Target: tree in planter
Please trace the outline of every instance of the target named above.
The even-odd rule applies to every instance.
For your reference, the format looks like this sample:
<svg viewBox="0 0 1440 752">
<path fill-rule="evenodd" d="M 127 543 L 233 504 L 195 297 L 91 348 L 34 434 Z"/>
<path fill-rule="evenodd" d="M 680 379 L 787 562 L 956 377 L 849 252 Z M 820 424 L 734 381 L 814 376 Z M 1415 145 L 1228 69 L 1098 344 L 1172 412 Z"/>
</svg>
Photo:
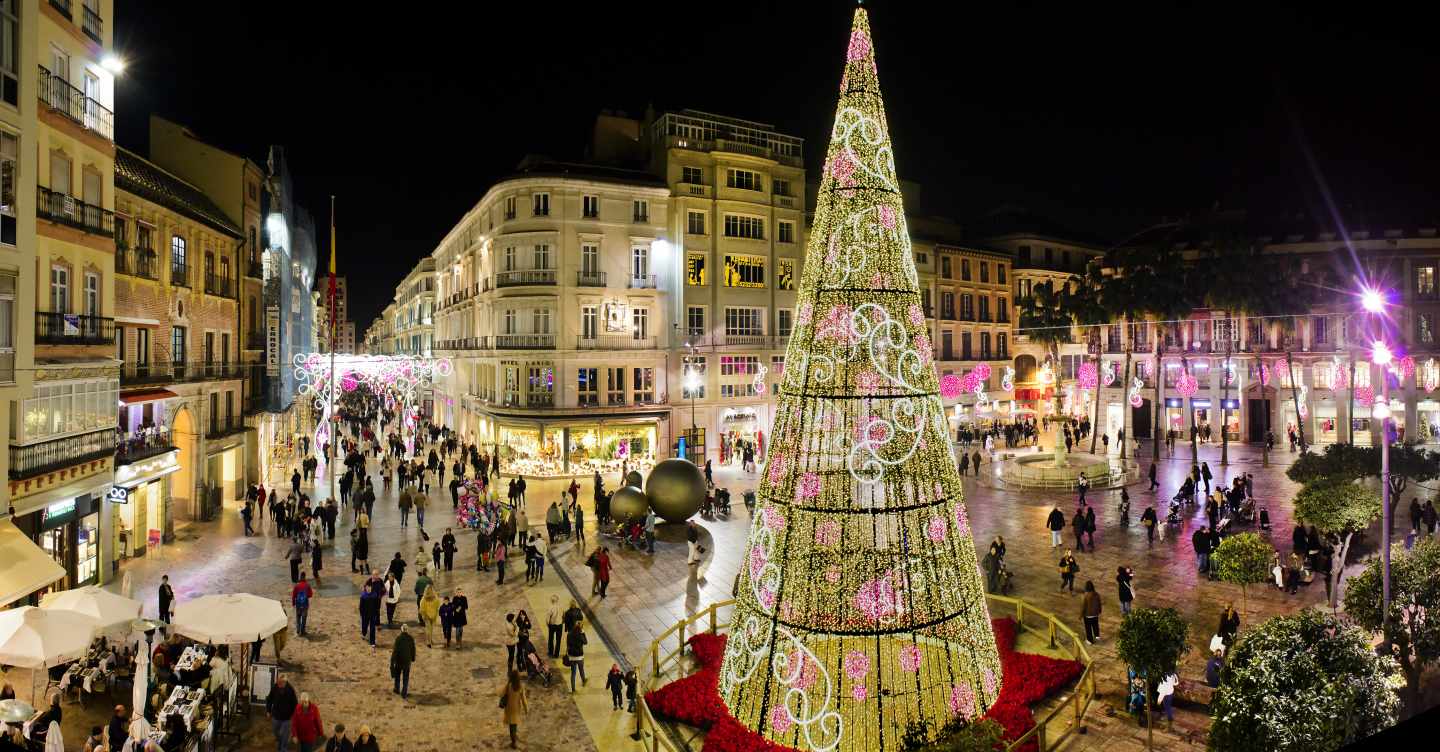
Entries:
<svg viewBox="0 0 1440 752">
<path fill-rule="evenodd" d="M 1218 579 L 1241 586 L 1242 592 L 1242 613 L 1248 613 L 1248 585 L 1262 583 L 1269 580 L 1274 547 L 1264 538 L 1257 533 L 1244 533 L 1226 537 L 1212 556 L 1212 560 L 1218 571 Z"/>
<path fill-rule="evenodd" d="M 961 716 L 956 716 L 943 726 L 932 740 L 929 723 L 922 721 L 910 722 L 902 737 L 902 752 L 992 752 L 1003 747 L 1004 728 L 997 722 L 988 718 L 971 720 Z"/>
<path fill-rule="evenodd" d="M 1392 550 L 1391 573 L 1391 603 L 1388 639 L 1406 679 L 1409 699 L 1408 710 L 1412 713 L 1419 710 L 1421 678 L 1427 668 L 1440 659 L 1440 543 L 1427 538 L 1408 552 L 1398 545 Z M 1374 557 L 1363 572 L 1353 577 L 1344 598 L 1345 613 L 1363 628 L 1373 633 L 1382 629 L 1382 588 L 1380 559 Z"/>
<path fill-rule="evenodd" d="M 1294 499 L 1295 517 L 1302 523 L 1314 525 L 1319 532 L 1338 542 L 1335 563 L 1329 575 L 1330 607 L 1336 606 L 1336 598 L 1354 533 L 1365 530 L 1382 512 L 1382 501 L 1375 490 L 1354 482 L 1329 478 L 1320 478 L 1304 486 Z"/>
<path fill-rule="evenodd" d="M 1327 446 L 1323 454 L 1308 453 L 1301 455 L 1287 471 L 1287 478 L 1303 484 L 1322 478 L 1341 480 L 1354 480 L 1380 476 L 1382 456 L 1380 447 L 1336 443 Z M 1402 495 L 1407 489 L 1410 482 L 1425 483 L 1440 478 L 1440 453 L 1428 450 L 1414 444 L 1396 445 L 1390 446 L 1390 483 L 1392 512 L 1396 509 Z"/>
<path fill-rule="evenodd" d="M 1390 683 L 1398 672 L 1393 661 L 1377 657 L 1365 632 L 1317 610 L 1310 609 L 1295 615 L 1272 618 L 1246 633 L 1230 651 L 1211 710 L 1212 722 L 1207 749 L 1228 752 L 1311 752 L 1336 749 L 1381 730 L 1395 723 L 1398 699 Z"/>
<path fill-rule="evenodd" d="M 1125 663 L 1143 677 L 1146 683 L 1145 699 L 1146 705 L 1147 746 L 1153 748 L 1153 724 L 1148 721 L 1150 710 L 1149 699 L 1156 682 L 1168 674 L 1176 672 L 1179 661 L 1189 649 L 1188 638 L 1189 626 L 1175 608 L 1161 608 L 1135 608 L 1122 619 L 1117 638 L 1117 652 Z"/>
</svg>

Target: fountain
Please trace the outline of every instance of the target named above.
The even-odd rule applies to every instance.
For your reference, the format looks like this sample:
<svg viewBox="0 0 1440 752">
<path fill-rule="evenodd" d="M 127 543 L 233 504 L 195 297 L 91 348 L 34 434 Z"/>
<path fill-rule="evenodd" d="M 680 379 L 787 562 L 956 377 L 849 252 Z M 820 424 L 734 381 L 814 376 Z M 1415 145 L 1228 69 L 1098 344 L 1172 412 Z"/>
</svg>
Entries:
<svg viewBox="0 0 1440 752">
<path fill-rule="evenodd" d="M 1093 489 L 1125 484 L 1128 479 L 1127 464 L 1104 455 L 1078 454 L 1067 451 L 1057 423 L 1049 435 L 1054 450 L 1046 454 L 1039 449 L 1033 454 L 1015 456 L 1007 462 L 999 463 L 996 476 L 1003 484 L 1034 488 L 1072 488 L 1083 473 Z"/>
</svg>

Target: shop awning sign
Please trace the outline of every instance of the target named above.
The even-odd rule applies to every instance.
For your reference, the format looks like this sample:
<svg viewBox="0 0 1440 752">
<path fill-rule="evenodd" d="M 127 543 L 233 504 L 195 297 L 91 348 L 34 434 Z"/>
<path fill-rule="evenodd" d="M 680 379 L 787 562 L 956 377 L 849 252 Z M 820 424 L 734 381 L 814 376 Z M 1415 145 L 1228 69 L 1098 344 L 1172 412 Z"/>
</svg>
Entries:
<svg viewBox="0 0 1440 752">
<path fill-rule="evenodd" d="M 118 504 L 128 504 L 130 495 L 129 489 L 116 486 L 111 488 L 106 495 L 107 501 Z"/>
</svg>

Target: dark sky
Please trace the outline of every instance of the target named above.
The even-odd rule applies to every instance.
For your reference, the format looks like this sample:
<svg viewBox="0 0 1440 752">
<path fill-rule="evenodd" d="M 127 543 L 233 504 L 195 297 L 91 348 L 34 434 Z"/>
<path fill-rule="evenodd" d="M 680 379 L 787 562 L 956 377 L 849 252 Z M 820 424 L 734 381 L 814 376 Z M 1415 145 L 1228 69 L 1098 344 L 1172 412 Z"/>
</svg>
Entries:
<svg viewBox="0 0 1440 752">
<path fill-rule="evenodd" d="M 131 63 L 117 94 L 118 141 L 146 153 L 146 118 L 153 111 L 189 124 L 202 137 L 261 160 L 270 142 L 286 146 L 300 198 L 324 228 L 328 194 L 338 195 L 339 270 L 350 278 L 353 314 L 362 332 L 404 275 L 482 194 L 528 152 L 578 159 L 599 108 L 641 112 L 648 101 L 765 121 L 807 139 L 807 162 L 816 172 L 833 112 L 852 4 L 847 2 L 733 3 L 404 3 L 254 2 L 241 6 L 125 0 L 117 3 L 115 44 Z M 1027 206 L 1085 231 L 1118 240 L 1153 220 L 1217 204 L 1268 214 L 1322 211 L 1316 176 L 1323 176 L 1350 223 L 1435 216 L 1440 73 L 1429 17 L 1374 13 L 1365 4 L 1345 5 L 1346 15 L 1215 4 L 1169 9 L 1153 4 L 1111 11 L 1091 2 L 1074 11 L 1019 3 L 962 3 L 938 13 L 933 2 L 870 1 L 881 81 L 902 178 L 923 183 L 924 211 L 963 219 L 1007 203 Z"/>
</svg>

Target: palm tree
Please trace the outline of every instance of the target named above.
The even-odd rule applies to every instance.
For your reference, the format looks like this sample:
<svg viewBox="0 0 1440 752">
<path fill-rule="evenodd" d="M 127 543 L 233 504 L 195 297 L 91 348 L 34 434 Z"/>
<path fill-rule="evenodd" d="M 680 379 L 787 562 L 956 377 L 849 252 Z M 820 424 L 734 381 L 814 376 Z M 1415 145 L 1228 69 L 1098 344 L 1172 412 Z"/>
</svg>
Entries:
<svg viewBox="0 0 1440 752">
<path fill-rule="evenodd" d="M 1073 341 L 1072 333 L 1073 319 L 1070 309 L 1068 284 L 1057 290 L 1053 281 L 1046 281 L 1032 286 L 1030 295 L 1017 300 L 1019 331 L 1046 350 L 1057 378 L 1054 391 L 1055 415 L 1059 416 L 1061 409 L 1060 391 L 1058 387 L 1059 357 L 1059 345 Z"/>
<path fill-rule="evenodd" d="M 1173 240 L 1180 226 L 1176 225 L 1156 243 L 1128 254 L 1127 260 L 1131 265 L 1126 273 L 1135 277 L 1131 284 L 1134 308 L 1152 322 L 1156 330 L 1154 357 L 1155 370 L 1154 431 L 1154 459 L 1159 460 L 1159 445 L 1162 440 L 1160 429 L 1163 406 L 1163 392 L 1164 370 L 1162 360 L 1162 347 L 1167 335 L 1173 335 L 1179 320 L 1190 314 L 1196 297 L 1195 286 L 1190 283 L 1190 272 Z"/>
<path fill-rule="evenodd" d="M 1229 377 L 1235 334 L 1239 315 L 1253 311 L 1257 301 L 1264 291 L 1258 284 L 1254 271 L 1261 262 L 1259 248 L 1249 240 L 1240 228 L 1233 226 L 1217 227 L 1212 233 L 1204 257 L 1210 282 L 1205 291 L 1205 304 L 1211 308 L 1223 312 L 1228 326 L 1224 339 L 1224 359 L 1222 367 L 1222 386 L 1221 415 L 1222 453 L 1220 465 L 1228 466 L 1228 420 L 1230 412 L 1228 405 L 1232 381 Z"/>
<path fill-rule="evenodd" d="M 1067 312 L 1075 323 L 1085 328 L 1087 346 L 1090 350 L 1097 377 L 1094 393 L 1090 452 L 1094 454 L 1099 433 L 1101 392 L 1103 385 L 1101 381 L 1101 359 L 1103 333 L 1100 328 L 1111 320 L 1112 312 L 1106 304 L 1106 289 L 1107 279 L 1097 264 L 1089 267 L 1084 275 L 1077 278 L 1073 291 L 1065 300 Z M 1101 336 L 1094 336 L 1098 331 Z"/>
<path fill-rule="evenodd" d="M 1304 421 L 1301 417 L 1298 382 L 1293 361 L 1293 348 L 1297 341 L 1298 329 L 1293 312 L 1308 310 L 1332 298 L 1334 289 L 1333 272 L 1328 266 L 1312 263 L 1298 263 L 1293 259 L 1274 256 L 1260 256 L 1253 265 L 1252 277 L 1262 285 L 1253 298 L 1257 312 L 1266 317 L 1284 354 L 1293 407 L 1296 417 L 1296 431 L 1300 451 L 1305 452 L 1309 445 L 1305 435 Z"/>
</svg>

